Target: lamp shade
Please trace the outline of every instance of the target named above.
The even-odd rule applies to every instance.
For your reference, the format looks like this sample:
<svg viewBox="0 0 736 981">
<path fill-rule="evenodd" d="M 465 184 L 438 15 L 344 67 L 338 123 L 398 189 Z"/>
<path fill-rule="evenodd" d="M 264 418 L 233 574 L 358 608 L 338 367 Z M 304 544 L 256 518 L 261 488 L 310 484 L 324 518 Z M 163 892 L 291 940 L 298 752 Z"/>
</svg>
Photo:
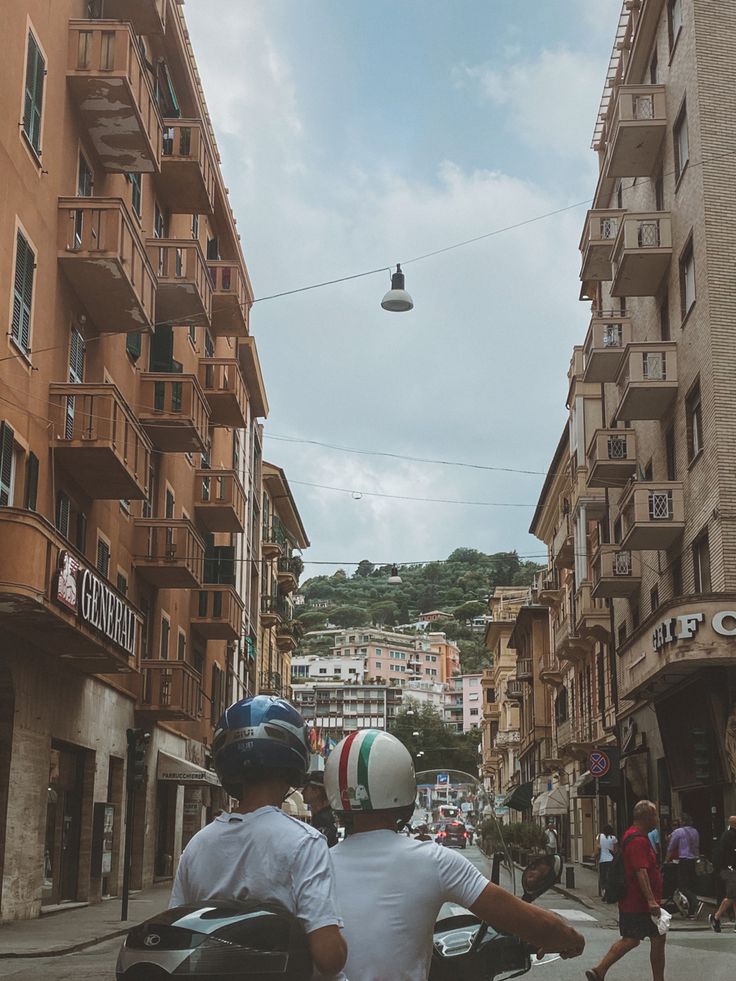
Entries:
<svg viewBox="0 0 736 981">
<path fill-rule="evenodd" d="M 396 272 L 392 274 L 391 281 L 391 288 L 384 296 L 381 302 L 382 308 L 388 311 L 395 312 L 407 312 L 413 309 L 413 300 L 405 288 L 405 278 L 400 266 L 401 265 L 397 263 Z"/>
<path fill-rule="evenodd" d="M 390 575 L 387 580 L 388 584 L 393 585 L 397 585 L 402 583 L 402 580 L 398 572 L 398 567 L 394 564 L 392 566 Z"/>
</svg>

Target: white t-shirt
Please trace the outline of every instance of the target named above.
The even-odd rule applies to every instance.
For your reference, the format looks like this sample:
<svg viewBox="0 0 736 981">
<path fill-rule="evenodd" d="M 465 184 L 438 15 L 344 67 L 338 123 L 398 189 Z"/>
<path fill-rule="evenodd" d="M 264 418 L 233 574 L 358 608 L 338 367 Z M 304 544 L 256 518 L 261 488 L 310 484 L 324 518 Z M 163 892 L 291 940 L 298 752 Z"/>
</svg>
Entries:
<svg viewBox="0 0 736 981">
<path fill-rule="evenodd" d="M 272 806 L 266 806 L 247 814 L 223 813 L 191 839 L 181 857 L 170 900 L 170 907 L 220 899 L 233 900 L 260 899 L 279 902 L 298 918 L 308 934 L 328 925 L 343 926 L 336 900 L 334 876 L 326 840 L 319 831 Z"/>
<path fill-rule="evenodd" d="M 617 838 L 614 836 L 608 836 L 602 833 L 600 833 L 598 838 L 600 850 L 599 863 L 604 863 L 613 861 L 614 858 L 613 849 L 617 842 Z"/>
<path fill-rule="evenodd" d="M 338 903 L 344 922 L 344 934 L 348 947 L 348 959 L 344 969 L 349 981 L 426 981 L 430 966 L 434 924 L 444 902 L 452 902 L 467 908 L 477 900 L 489 882 L 462 854 L 429 841 L 421 842 L 386 830 L 354 834 L 333 848 L 331 854 L 336 874 Z"/>
</svg>

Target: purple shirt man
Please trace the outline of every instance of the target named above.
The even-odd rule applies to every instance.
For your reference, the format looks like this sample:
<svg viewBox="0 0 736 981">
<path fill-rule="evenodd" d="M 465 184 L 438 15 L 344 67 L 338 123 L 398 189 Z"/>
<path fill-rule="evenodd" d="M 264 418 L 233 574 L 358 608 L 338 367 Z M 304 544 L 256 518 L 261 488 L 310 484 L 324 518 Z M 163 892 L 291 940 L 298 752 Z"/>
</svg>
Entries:
<svg viewBox="0 0 736 981">
<path fill-rule="evenodd" d="M 698 858 L 700 853 L 699 840 L 699 832 L 693 827 L 689 825 L 675 829 L 671 836 L 668 848 L 668 858 L 675 855 L 681 859 L 694 859 Z"/>
</svg>

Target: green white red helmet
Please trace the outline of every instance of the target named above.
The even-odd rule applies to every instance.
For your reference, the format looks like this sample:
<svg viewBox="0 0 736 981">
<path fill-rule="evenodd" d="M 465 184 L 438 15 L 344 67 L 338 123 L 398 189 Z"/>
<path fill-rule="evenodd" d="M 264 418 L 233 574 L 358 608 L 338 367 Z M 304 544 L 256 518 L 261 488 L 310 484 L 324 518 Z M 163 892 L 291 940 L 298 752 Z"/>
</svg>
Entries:
<svg viewBox="0 0 736 981">
<path fill-rule="evenodd" d="M 411 755 L 403 744 L 391 734 L 379 730 L 363 729 L 349 734 L 338 743 L 327 760 L 324 779 L 325 789 L 331 807 L 336 812 L 346 814 L 413 807 L 416 797 L 416 779 Z"/>
</svg>

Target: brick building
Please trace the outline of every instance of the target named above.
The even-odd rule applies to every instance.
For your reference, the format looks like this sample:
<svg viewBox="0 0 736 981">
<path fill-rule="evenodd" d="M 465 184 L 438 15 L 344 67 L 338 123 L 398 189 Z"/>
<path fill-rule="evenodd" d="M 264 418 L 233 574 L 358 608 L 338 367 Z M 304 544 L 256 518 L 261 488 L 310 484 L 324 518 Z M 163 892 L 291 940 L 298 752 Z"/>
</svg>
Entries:
<svg viewBox="0 0 736 981">
<path fill-rule="evenodd" d="M 261 593 L 272 573 L 261 565 L 262 480 L 271 481 L 273 471 L 262 463 L 261 424 L 268 407 L 248 314 L 252 291 L 184 18 L 177 0 L 19 0 L 3 6 L 5 51 L 0 68 L 0 304 L 8 315 L 0 356 L 0 920 L 37 916 L 41 908 L 118 893 L 121 877 L 127 727 L 150 731 L 145 788 L 137 794 L 132 881 L 134 888 L 171 875 L 182 847 L 224 798 L 210 767 L 212 727 L 228 700 L 258 689 Z M 291 545 L 307 545 L 300 522 Z"/>
</svg>

